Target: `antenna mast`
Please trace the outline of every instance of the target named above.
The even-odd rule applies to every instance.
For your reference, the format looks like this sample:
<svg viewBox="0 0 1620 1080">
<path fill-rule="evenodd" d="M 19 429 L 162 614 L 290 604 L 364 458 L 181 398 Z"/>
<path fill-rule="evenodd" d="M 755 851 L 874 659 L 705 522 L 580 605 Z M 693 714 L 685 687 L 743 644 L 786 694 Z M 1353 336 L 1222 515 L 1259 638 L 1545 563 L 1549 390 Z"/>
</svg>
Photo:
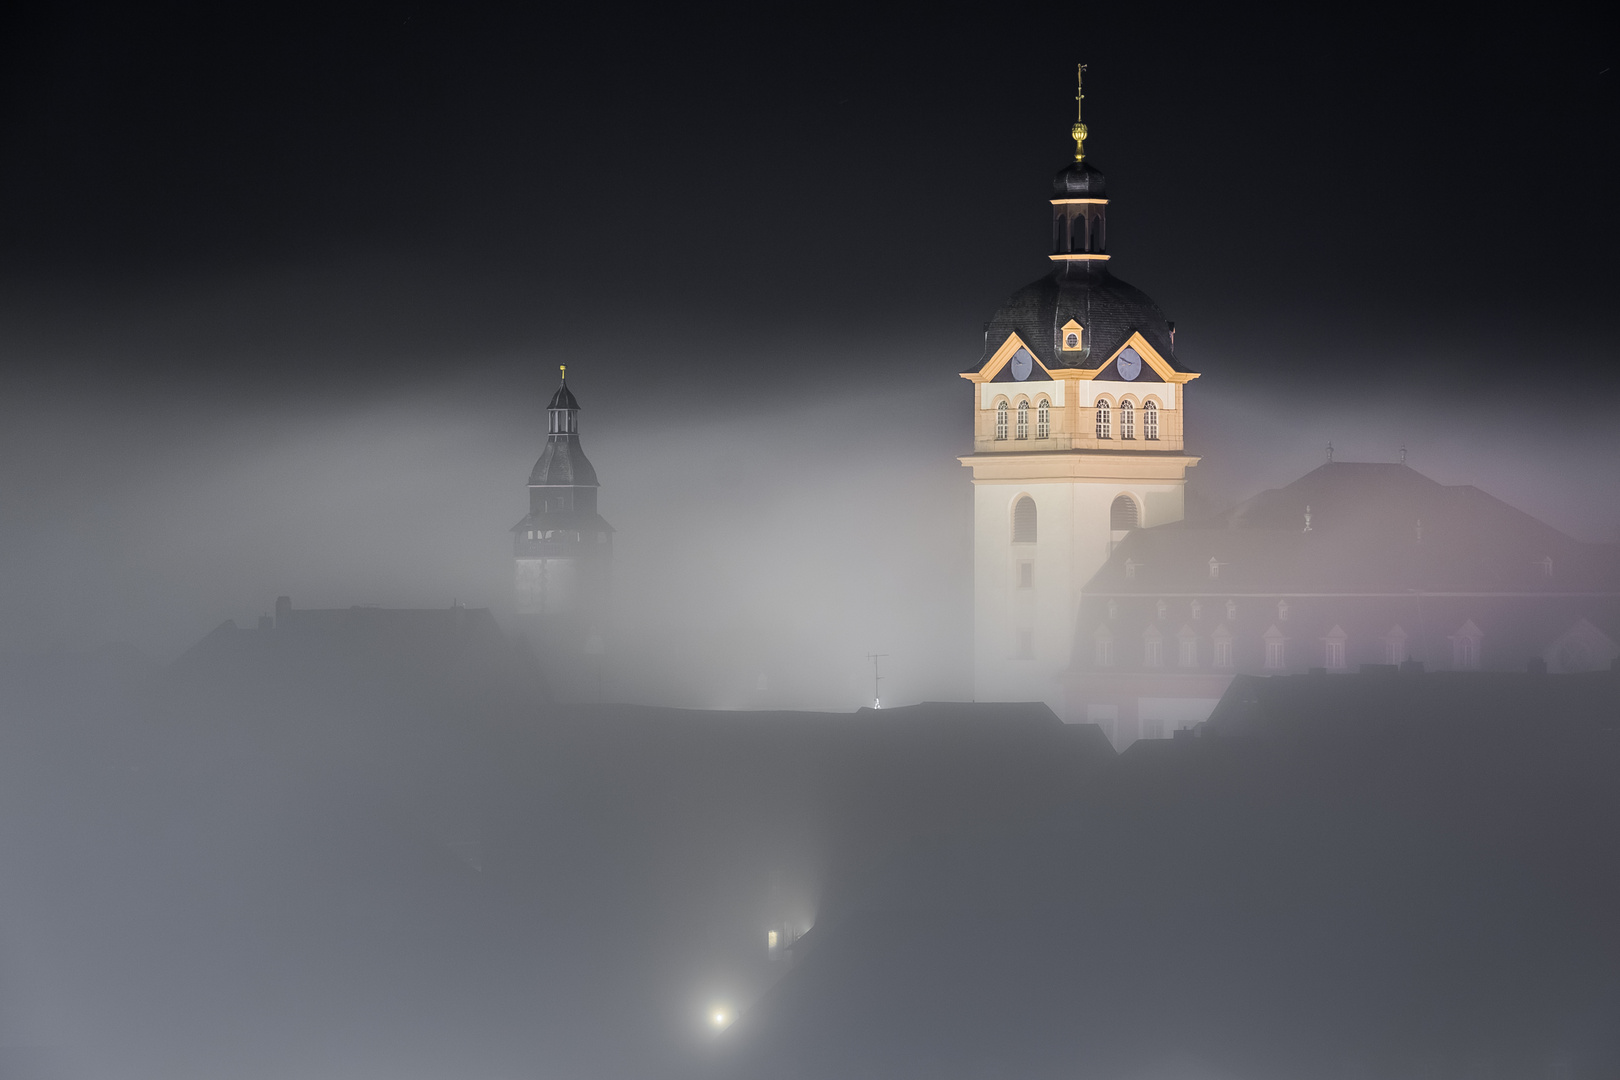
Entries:
<svg viewBox="0 0 1620 1080">
<path fill-rule="evenodd" d="M 881 681 L 881 677 L 879 673 L 879 661 L 883 658 L 887 658 L 889 654 L 868 654 L 867 660 L 872 663 L 874 671 L 874 710 L 881 710 L 881 701 L 879 685 Z"/>
</svg>

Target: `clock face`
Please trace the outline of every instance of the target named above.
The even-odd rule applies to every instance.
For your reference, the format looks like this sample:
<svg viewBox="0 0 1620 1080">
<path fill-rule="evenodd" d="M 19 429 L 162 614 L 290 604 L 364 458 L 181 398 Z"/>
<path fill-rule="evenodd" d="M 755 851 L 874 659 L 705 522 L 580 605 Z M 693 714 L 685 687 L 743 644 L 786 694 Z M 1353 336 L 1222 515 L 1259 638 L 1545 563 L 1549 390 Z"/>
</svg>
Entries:
<svg viewBox="0 0 1620 1080">
<path fill-rule="evenodd" d="M 1126 381 L 1133 381 L 1138 377 L 1141 371 L 1141 358 L 1135 350 L 1127 347 L 1118 355 L 1116 363 L 1120 377 Z"/>
<path fill-rule="evenodd" d="M 1032 369 L 1032 357 L 1025 349 L 1019 348 L 1010 361 L 1012 375 L 1015 380 L 1022 381 L 1028 379 Z"/>
</svg>

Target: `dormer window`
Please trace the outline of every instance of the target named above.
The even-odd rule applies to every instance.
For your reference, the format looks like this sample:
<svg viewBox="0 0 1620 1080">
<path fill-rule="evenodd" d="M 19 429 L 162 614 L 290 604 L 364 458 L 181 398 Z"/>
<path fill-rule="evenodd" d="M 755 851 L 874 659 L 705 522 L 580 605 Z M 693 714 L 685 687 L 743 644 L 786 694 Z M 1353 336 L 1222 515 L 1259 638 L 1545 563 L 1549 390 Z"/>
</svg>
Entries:
<svg viewBox="0 0 1620 1080">
<path fill-rule="evenodd" d="M 1069 352 L 1083 351 L 1084 333 L 1082 326 L 1074 320 L 1070 320 L 1060 330 L 1062 351 Z"/>
</svg>

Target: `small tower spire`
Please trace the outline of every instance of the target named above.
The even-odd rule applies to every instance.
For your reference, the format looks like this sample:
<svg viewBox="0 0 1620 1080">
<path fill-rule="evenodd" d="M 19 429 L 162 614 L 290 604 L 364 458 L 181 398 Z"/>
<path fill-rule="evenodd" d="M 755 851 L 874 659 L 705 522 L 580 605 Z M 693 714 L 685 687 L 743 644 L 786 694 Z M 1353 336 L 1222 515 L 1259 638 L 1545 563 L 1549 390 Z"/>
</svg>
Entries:
<svg viewBox="0 0 1620 1080">
<path fill-rule="evenodd" d="M 1088 65 L 1082 63 L 1078 65 L 1077 76 L 1077 93 L 1076 97 L 1077 107 L 1076 121 L 1071 129 L 1071 136 L 1076 144 L 1075 161 L 1080 162 L 1084 160 L 1084 142 L 1088 135 L 1088 130 L 1083 121 L 1083 75 Z"/>
<path fill-rule="evenodd" d="M 559 368 L 561 375 L 560 381 L 564 383 L 566 382 L 566 364 L 561 364 Z"/>
</svg>

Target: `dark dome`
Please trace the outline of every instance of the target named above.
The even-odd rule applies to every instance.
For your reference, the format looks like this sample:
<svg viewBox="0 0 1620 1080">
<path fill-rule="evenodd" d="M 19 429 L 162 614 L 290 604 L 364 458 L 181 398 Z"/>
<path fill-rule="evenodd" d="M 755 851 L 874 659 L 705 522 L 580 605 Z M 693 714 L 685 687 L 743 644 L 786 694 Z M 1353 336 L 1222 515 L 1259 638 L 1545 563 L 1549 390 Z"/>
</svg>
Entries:
<svg viewBox="0 0 1620 1080">
<path fill-rule="evenodd" d="M 1106 198 L 1106 181 L 1103 173 L 1088 163 L 1082 161 L 1073 163 L 1058 172 L 1053 180 L 1053 190 L 1056 198 Z"/>
<path fill-rule="evenodd" d="M 584 455 L 576 435 L 554 436 L 548 441 L 529 478 L 529 486 L 560 486 L 593 487 L 599 486 L 594 469 Z"/>
<path fill-rule="evenodd" d="M 988 325 L 981 367 L 1012 333 L 1016 333 L 1046 365 L 1097 369 L 1135 332 L 1140 332 L 1150 345 L 1178 370 L 1182 370 L 1175 360 L 1167 319 L 1152 299 L 1143 292 L 1113 276 L 1102 261 L 1064 261 L 1044 277 L 1017 291 L 1002 304 Z M 1077 352 L 1063 352 L 1060 346 L 1061 329 L 1071 318 L 1085 328 L 1085 349 Z"/>
</svg>

